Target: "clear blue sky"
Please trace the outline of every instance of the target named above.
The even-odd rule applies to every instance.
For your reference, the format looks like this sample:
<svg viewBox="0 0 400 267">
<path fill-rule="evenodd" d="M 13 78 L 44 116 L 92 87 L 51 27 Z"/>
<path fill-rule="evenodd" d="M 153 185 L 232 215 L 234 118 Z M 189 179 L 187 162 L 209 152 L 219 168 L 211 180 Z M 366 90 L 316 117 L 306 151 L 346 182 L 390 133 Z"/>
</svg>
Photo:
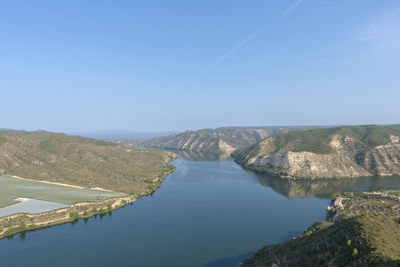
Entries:
<svg viewBox="0 0 400 267">
<path fill-rule="evenodd" d="M 2 0 L 0 4 L 0 128 L 41 129 L 56 131 L 82 131 L 120 129 L 139 131 L 181 130 L 225 126 L 273 125 L 360 124 L 375 123 L 379 124 L 400 123 L 400 1 L 388 0 L 250 0 L 212 0 L 190 1 L 116 0 L 36 1 Z"/>
</svg>

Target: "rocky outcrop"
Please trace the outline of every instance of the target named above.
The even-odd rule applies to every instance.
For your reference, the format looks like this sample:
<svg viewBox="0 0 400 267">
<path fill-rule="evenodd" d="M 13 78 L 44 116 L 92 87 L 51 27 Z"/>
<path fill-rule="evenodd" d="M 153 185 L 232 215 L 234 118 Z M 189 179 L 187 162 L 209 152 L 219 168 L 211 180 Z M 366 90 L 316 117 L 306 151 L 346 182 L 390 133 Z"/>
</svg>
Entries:
<svg viewBox="0 0 400 267">
<path fill-rule="evenodd" d="M 354 177 L 378 175 L 382 176 L 395 175 L 400 175 L 400 137 L 395 135 L 389 135 L 388 141 L 385 145 L 372 146 L 365 142 L 366 138 L 362 139 L 351 136 L 352 131 L 333 130 L 331 134 L 327 136 L 316 146 L 314 141 L 303 137 L 295 138 L 286 138 L 290 140 L 282 143 L 282 138 L 270 137 L 261 141 L 253 146 L 242 150 L 237 150 L 232 154 L 239 163 L 248 168 L 254 170 L 282 176 L 286 176 L 300 178 L 335 178 Z M 317 130 L 313 130 L 310 134 L 314 135 Z M 329 153 L 322 153 L 319 151 L 329 151 Z M 349 136 L 344 133 L 350 132 Z M 307 148 L 318 147 L 313 149 Z"/>
</svg>

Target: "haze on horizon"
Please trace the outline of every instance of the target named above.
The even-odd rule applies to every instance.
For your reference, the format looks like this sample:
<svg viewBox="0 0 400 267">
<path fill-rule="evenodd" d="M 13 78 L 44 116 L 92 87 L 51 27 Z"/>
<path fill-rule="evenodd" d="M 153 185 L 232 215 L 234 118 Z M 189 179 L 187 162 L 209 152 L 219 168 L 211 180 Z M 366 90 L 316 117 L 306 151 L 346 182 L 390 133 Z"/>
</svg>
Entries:
<svg viewBox="0 0 400 267">
<path fill-rule="evenodd" d="M 0 128 L 73 132 L 120 129 L 139 132 L 175 131 L 226 126 L 322 125 L 357 124 L 399 124 L 400 104 L 400 0 L 379 1 L 369 0 L 341 1 L 322 0 L 243 1 L 124 1 L 51 1 L 5 0 L 0 7 L 0 75 L 1 105 Z"/>
</svg>

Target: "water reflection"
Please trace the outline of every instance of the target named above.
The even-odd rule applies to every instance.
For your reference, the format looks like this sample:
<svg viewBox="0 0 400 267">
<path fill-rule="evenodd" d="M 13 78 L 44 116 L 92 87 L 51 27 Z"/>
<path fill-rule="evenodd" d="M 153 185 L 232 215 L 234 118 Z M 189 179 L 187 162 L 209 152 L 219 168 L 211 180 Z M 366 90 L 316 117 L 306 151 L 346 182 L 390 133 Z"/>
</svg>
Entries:
<svg viewBox="0 0 400 267">
<path fill-rule="evenodd" d="M 20 239 L 23 243 L 25 241 L 26 237 L 26 231 L 24 231 L 20 233 Z"/>
<path fill-rule="evenodd" d="M 223 161 L 231 159 L 230 153 L 220 153 L 200 152 L 189 151 L 177 150 L 168 150 L 175 153 L 179 155 L 178 156 L 183 158 L 189 161 Z"/>
<path fill-rule="evenodd" d="M 290 199 L 297 198 L 306 198 L 315 197 L 327 199 L 331 198 L 336 194 L 348 191 L 373 191 L 389 189 L 400 189 L 400 176 L 388 176 L 384 177 L 380 176 L 352 178 L 313 180 L 290 180 L 284 179 L 274 176 L 265 176 L 248 171 L 250 173 L 258 178 L 260 184 L 271 188 L 278 193 L 283 195 Z M 187 151 L 172 151 L 182 158 L 191 161 L 221 161 L 232 160 L 229 152 L 224 154 Z"/>
<path fill-rule="evenodd" d="M 261 184 L 270 187 L 278 193 L 283 195 L 290 199 L 295 198 L 307 198 L 311 197 L 328 198 L 332 198 L 335 194 L 347 191 L 373 191 L 389 189 L 400 189 L 400 176 L 380 177 L 377 176 L 373 177 L 347 178 L 341 179 L 308 180 L 289 180 L 271 176 L 265 176 L 257 175 Z"/>
<path fill-rule="evenodd" d="M 231 159 L 231 152 L 221 153 L 208 152 L 194 151 L 186 150 L 164 149 L 157 149 L 150 147 L 146 147 L 136 146 L 134 147 L 139 149 L 154 150 L 164 150 L 172 152 L 176 154 L 180 157 L 185 159 L 189 161 L 224 161 L 230 159 Z"/>
</svg>

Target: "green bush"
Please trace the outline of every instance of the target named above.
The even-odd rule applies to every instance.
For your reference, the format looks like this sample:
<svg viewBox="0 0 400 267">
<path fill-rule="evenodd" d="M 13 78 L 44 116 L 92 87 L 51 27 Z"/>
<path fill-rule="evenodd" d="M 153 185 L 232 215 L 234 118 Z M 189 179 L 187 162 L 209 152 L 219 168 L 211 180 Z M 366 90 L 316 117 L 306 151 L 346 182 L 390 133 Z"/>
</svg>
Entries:
<svg viewBox="0 0 400 267">
<path fill-rule="evenodd" d="M 27 226 L 25 221 L 21 220 L 20 222 L 19 229 L 22 230 L 26 230 Z"/>
<path fill-rule="evenodd" d="M 80 217 L 79 216 L 78 212 L 76 211 L 71 211 L 70 213 L 70 217 L 75 219 L 76 218 Z"/>
<path fill-rule="evenodd" d="M 358 251 L 355 247 L 353 250 L 352 256 L 354 257 L 358 255 Z"/>
</svg>

